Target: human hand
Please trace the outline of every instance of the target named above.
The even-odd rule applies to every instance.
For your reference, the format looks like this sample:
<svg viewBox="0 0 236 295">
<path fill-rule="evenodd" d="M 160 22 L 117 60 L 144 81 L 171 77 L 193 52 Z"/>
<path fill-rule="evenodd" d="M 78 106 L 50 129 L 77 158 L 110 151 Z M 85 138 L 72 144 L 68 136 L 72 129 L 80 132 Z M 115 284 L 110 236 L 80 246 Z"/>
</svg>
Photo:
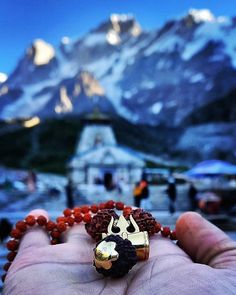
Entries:
<svg viewBox="0 0 236 295">
<path fill-rule="evenodd" d="M 126 276 L 120 279 L 105 278 L 96 272 L 92 264 L 94 243 L 86 232 L 83 225 L 77 225 L 68 230 L 64 236 L 64 243 L 52 246 L 46 233 L 40 227 L 35 227 L 27 231 L 21 242 L 18 254 L 8 272 L 3 292 L 4 295 L 18 295 L 71 294 L 149 294 L 179 294 L 183 295 L 188 294 L 206 294 L 211 295 L 236 294 L 236 243 L 216 227 L 192 211 L 184 214 L 178 219 L 176 227 L 177 234 L 181 248 L 176 245 L 171 241 L 158 235 L 150 238 L 150 259 L 144 262 L 138 262 Z M 45 211 L 37 210 L 30 213 L 36 216 L 41 215 L 47 216 Z"/>
</svg>

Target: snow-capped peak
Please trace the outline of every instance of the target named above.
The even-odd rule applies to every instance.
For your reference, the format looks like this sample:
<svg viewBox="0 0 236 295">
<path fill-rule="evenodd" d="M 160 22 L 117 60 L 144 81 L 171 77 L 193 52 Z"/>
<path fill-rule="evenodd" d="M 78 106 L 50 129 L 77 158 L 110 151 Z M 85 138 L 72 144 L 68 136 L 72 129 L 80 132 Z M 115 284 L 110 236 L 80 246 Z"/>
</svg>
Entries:
<svg viewBox="0 0 236 295">
<path fill-rule="evenodd" d="M 142 31 L 140 26 L 132 14 L 112 14 L 110 17 L 111 25 L 112 23 L 112 28 L 110 28 L 118 34 L 127 33 L 127 32 L 134 36 L 138 36 L 141 32 Z"/>
<path fill-rule="evenodd" d="M 122 34 L 128 33 L 129 34 L 135 37 L 140 35 L 142 31 L 140 26 L 137 22 L 132 14 L 113 14 L 110 16 L 110 20 L 107 32 L 106 33 L 106 39 L 109 44 L 113 45 L 117 45 L 121 43 L 122 39 Z"/>
<path fill-rule="evenodd" d="M 34 66 L 48 63 L 54 56 L 54 47 L 41 40 L 36 40 L 30 50 L 29 54 L 21 59 L 16 69 L 5 84 L 0 84 L 0 118 L 34 115 L 46 116 L 69 112 L 77 113 L 90 112 L 97 105 L 106 111 L 116 112 L 127 119 L 144 124 L 168 124 L 178 125 L 188 119 L 192 111 L 216 98 L 220 97 L 235 88 L 236 74 L 236 43 L 235 20 L 214 16 L 208 9 L 201 10 L 191 9 L 189 13 L 169 21 L 157 30 L 141 33 L 140 37 L 135 37 L 135 31 L 140 32 L 139 26 L 135 18 L 131 15 L 112 15 L 99 25 L 77 40 L 63 37 L 56 51 L 56 58 L 52 60 L 48 66 L 42 67 Z M 177 100 L 181 102 L 180 107 Z"/>
<path fill-rule="evenodd" d="M 109 43 L 111 45 L 115 46 L 121 44 L 124 39 L 127 35 L 130 36 L 136 37 L 141 34 L 142 30 L 140 26 L 132 14 L 112 14 L 109 19 L 103 23 L 97 28 L 93 30 L 88 34 L 86 36 L 83 41 L 83 44 L 88 47 L 94 46 L 96 44 L 101 45 L 105 43 Z"/>
<path fill-rule="evenodd" d="M 133 36 L 138 36 L 142 31 L 141 27 L 140 26 L 133 15 L 131 14 L 111 14 L 110 18 L 106 21 L 102 23 L 99 27 L 92 31 L 92 33 L 100 33 L 107 34 L 111 31 L 112 31 L 118 35 L 129 34 Z"/>
<path fill-rule="evenodd" d="M 110 18 L 111 22 L 126 22 L 132 20 L 130 21 L 134 20 L 134 16 L 131 14 L 111 14 Z"/>
<path fill-rule="evenodd" d="M 217 16 L 219 17 L 214 16 L 210 10 L 206 9 L 199 9 L 201 10 L 195 9 L 190 9 L 188 13 L 188 16 L 192 17 L 192 19 L 196 22 L 194 23 L 199 23 L 203 22 L 206 23 L 210 23 L 214 22 L 221 23 L 229 22 L 229 18 L 224 16 Z"/>
<path fill-rule="evenodd" d="M 190 9 L 188 13 L 188 15 L 192 17 L 196 23 L 205 22 L 212 22 L 216 21 L 216 17 L 212 14 L 210 10 L 206 9 Z"/>
<path fill-rule="evenodd" d="M 39 66 L 47 64 L 55 57 L 55 51 L 53 47 L 53 46 L 41 39 L 36 39 L 33 44 L 28 50 L 27 53 L 29 57 L 33 58 L 33 63 L 37 66 Z"/>
<path fill-rule="evenodd" d="M 4 83 L 7 79 L 8 77 L 5 73 L 1 73 L 0 71 L 0 83 Z"/>
<path fill-rule="evenodd" d="M 63 38 L 62 36 L 61 43 L 64 45 L 68 45 L 71 41 L 69 37 L 68 36 L 64 36 Z"/>
</svg>

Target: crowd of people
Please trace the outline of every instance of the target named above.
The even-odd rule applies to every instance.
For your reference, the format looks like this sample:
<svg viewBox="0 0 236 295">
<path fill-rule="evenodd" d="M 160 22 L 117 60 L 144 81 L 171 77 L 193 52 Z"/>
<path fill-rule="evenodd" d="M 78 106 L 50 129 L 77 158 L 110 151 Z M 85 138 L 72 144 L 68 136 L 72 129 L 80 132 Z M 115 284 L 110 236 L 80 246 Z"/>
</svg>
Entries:
<svg viewBox="0 0 236 295">
<path fill-rule="evenodd" d="M 136 183 L 133 190 L 134 206 L 144 208 L 146 203 L 149 198 L 149 187 L 148 182 L 146 178 L 142 178 L 139 182 L 136 182 Z M 174 214 L 176 211 L 177 191 L 175 178 L 171 175 L 170 176 L 167 181 L 167 186 L 163 193 L 165 194 L 168 200 L 168 209 L 170 214 Z M 195 211 L 199 208 L 198 191 L 196 187 L 193 182 L 190 182 L 187 194 L 189 204 L 189 208 L 191 211 Z"/>
<path fill-rule="evenodd" d="M 189 187 L 187 191 L 186 200 L 189 204 L 189 208 L 191 211 L 195 211 L 199 209 L 208 213 L 214 213 L 219 211 L 219 201 L 217 204 L 217 208 L 214 206 L 212 210 L 212 204 L 214 200 L 211 199 L 209 203 L 206 198 L 200 199 L 200 195 L 196 187 L 193 182 L 189 182 Z M 151 209 L 152 207 L 149 196 L 149 186 L 146 175 L 143 174 L 141 179 L 135 185 L 133 191 L 133 203 L 135 207 L 141 207 L 145 209 Z M 163 193 L 165 194 L 168 201 L 168 209 L 170 214 L 174 214 L 176 212 L 177 194 L 177 187 L 176 180 L 170 172 L 167 182 L 167 186 Z M 68 208 L 73 208 L 75 204 L 75 188 L 72 181 L 69 178 L 65 188 L 66 204 Z M 36 190 L 37 181 L 37 177 L 35 171 L 29 171 L 26 180 L 27 187 L 30 194 Z M 122 187 L 118 184 L 115 185 L 113 184 L 111 175 L 107 174 L 107 178 L 106 176 L 105 179 L 104 187 L 109 191 L 114 188 L 116 188 L 118 194 L 122 194 Z"/>
<path fill-rule="evenodd" d="M 151 209 L 152 205 L 150 201 L 149 195 L 150 195 L 149 189 L 149 185 L 145 174 L 143 174 L 140 181 L 136 182 L 133 191 L 133 203 L 135 207 L 141 207 L 145 209 Z M 165 194 L 168 201 L 168 209 L 170 214 L 174 214 L 176 212 L 177 190 L 176 186 L 177 186 L 175 179 L 170 172 L 167 182 L 167 186 L 163 193 Z M 187 200 L 189 204 L 189 208 L 191 211 L 195 211 L 200 208 L 200 210 L 203 206 L 199 207 L 199 198 L 198 191 L 196 187 L 193 182 L 189 182 L 189 187 L 187 193 Z M 65 187 L 66 204 L 68 208 L 73 208 L 75 204 L 75 188 L 70 178 Z M 26 183 L 28 188 L 28 191 L 32 193 L 36 190 L 37 178 L 35 171 L 29 171 L 28 175 L 26 179 Z M 105 178 L 104 186 L 108 192 L 114 188 L 117 189 L 118 194 L 122 194 L 122 189 L 118 182 L 115 186 L 112 180 L 111 175 L 107 174 Z"/>
</svg>

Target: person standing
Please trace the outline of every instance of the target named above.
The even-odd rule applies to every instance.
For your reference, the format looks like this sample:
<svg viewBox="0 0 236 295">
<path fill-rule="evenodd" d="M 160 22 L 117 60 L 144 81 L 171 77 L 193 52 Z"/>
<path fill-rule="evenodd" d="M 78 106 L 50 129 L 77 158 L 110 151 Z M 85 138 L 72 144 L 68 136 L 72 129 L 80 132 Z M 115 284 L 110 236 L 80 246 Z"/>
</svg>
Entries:
<svg viewBox="0 0 236 295">
<path fill-rule="evenodd" d="M 140 184 L 141 190 L 141 207 L 145 210 L 147 210 L 151 208 L 151 204 L 149 198 L 149 190 L 148 183 L 146 179 L 142 179 L 144 180 L 141 180 Z"/>
<path fill-rule="evenodd" d="M 74 190 L 72 181 L 69 179 L 67 184 L 65 188 L 66 194 L 66 203 L 68 208 L 73 208 L 74 206 Z"/>
<path fill-rule="evenodd" d="M 175 180 L 171 178 L 168 182 L 168 186 L 166 190 L 169 200 L 169 211 L 171 214 L 175 213 L 176 210 L 175 205 L 176 200 L 177 196 L 177 194 Z"/>
<path fill-rule="evenodd" d="M 140 186 L 142 191 L 141 196 L 142 194 L 142 199 L 147 199 L 149 196 L 149 190 L 147 181 L 144 179 L 142 181 L 141 179 Z"/>
<path fill-rule="evenodd" d="M 190 203 L 190 208 L 193 212 L 194 211 L 197 209 L 197 199 L 196 197 L 198 192 L 196 188 L 192 182 L 191 181 L 188 192 L 188 196 Z"/>
<path fill-rule="evenodd" d="M 30 170 L 28 173 L 27 179 L 27 183 L 28 191 L 31 193 L 35 192 L 36 189 L 37 177 L 36 173 L 34 171 Z"/>
<path fill-rule="evenodd" d="M 134 203 L 135 207 L 141 208 L 140 207 L 142 196 L 142 189 L 140 183 L 141 182 L 137 182 L 135 185 L 134 190 L 133 188 Z"/>
</svg>

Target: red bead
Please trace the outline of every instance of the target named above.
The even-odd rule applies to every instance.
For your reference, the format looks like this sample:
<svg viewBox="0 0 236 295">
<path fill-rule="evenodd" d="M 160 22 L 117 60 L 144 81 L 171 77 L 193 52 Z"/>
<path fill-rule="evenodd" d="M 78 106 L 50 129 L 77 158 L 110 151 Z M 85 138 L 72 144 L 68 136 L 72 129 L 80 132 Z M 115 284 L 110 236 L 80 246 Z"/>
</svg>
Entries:
<svg viewBox="0 0 236 295">
<path fill-rule="evenodd" d="M 45 227 L 47 231 L 52 231 L 56 226 L 56 224 L 54 222 L 49 220 L 46 225 L 46 227 Z"/>
<path fill-rule="evenodd" d="M 30 215 L 28 215 L 25 219 L 26 224 L 30 226 L 32 226 L 36 224 L 36 218 L 34 216 Z"/>
<path fill-rule="evenodd" d="M 101 210 L 106 208 L 106 207 L 105 203 L 100 203 L 99 206 L 100 211 Z"/>
<path fill-rule="evenodd" d="M 162 236 L 164 237 L 168 237 L 170 234 L 170 228 L 168 227 L 163 227 L 161 231 Z"/>
<path fill-rule="evenodd" d="M 161 224 L 157 222 L 155 225 L 155 233 L 161 232 L 160 231 L 162 227 Z"/>
<path fill-rule="evenodd" d="M 60 222 L 66 222 L 66 217 L 62 216 L 58 217 L 57 217 L 56 221 L 59 223 Z"/>
<path fill-rule="evenodd" d="M 90 223 L 91 221 L 91 217 L 90 213 L 86 213 L 85 215 L 84 213 L 83 220 L 85 223 Z"/>
<path fill-rule="evenodd" d="M 4 283 L 6 276 L 6 274 L 3 274 L 1 277 L 2 282 Z"/>
<path fill-rule="evenodd" d="M 116 202 L 116 209 L 121 210 L 125 209 L 124 208 L 124 203 L 122 202 Z"/>
<path fill-rule="evenodd" d="M 71 216 L 72 212 L 71 209 L 68 208 L 64 210 L 63 213 L 65 217 L 67 217 Z"/>
<path fill-rule="evenodd" d="M 18 221 L 15 226 L 16 226 L 16 228 L 22 232 L 25 232 L 27 228 L 27 226 L 25 222 L 23 221 Z"/>
<path fill-rule="evenodd" d="M 7 272 L 11 265 L 11 262 L 7 262 L 3 267 L 3 269 Z"/>
<path fill-rule="evenodd" d="M 115 205 L 114 201 L 112 200 L 110 200 L 105 203 L 106 209 L 113 209 Z"/>
<path fill-rule="evenodd" d="M 91 212 L 93 213 L 97 213 L 99 208 L 98 207 L 98 206 L 94 204 L 95 205 L 91 205 Z"/>
<path fill-rule="evenodd" d="M 69 226 L 73 226 L 75 221 L 73 217 L 68 217 L 67 216 L 66 221 Z"/>
<path fill-rule="evenodd" d="M 83 219 L 82 215 L 80 214 L 82 213 L 74 213 L 74 220 L 76 223 L 80 223 Z"/>
<path fill-rule="evenodd" d="M 81 208 L 81 212 L 85 214 L 88 213 L 89 213 L 90 209 L 90 207 L 88 206 L 82 206 Z"/>
<path fill-rule="evenodd" d="M 123 213 L 124 217 L 128 217 L 131 213 L 132 212 L 132 208 L 129 206 L 128 206 L 123 209 Z"/>
<path fill-rule="evenodd" d="M 64 232 L 67 228 L 66 224 L 64 222 L 60 222 L 57 224 L 57 228 L 59 232 Z"/>
<path fill-rule="evenodd" d="M 6 258 L 7 258 L 8 261 L 13 261 L 17 254 L 17 252 L 12 252 L 12 251 L 8 253 Z"/>
<path fill-rule="evenodd" d="M 77 213 L 81 213 L 81 209 L 79 207 L 75 207 L 73 210 L 74 214 Z"/>
<path fill-rule="evenodd" d="M 177 240 L 176 231 L 174 230 L 175 231 L 171 231 L 170 235 L 170 239 L 173 240 Z"/>
<path fill-rule="evenodd" d="M 60 236 L 60 232 L 56 229 L 54 229 L 51 233 L 51 237 L 55 239 L 58 239 Z"/>
<path fill-rule="evenodd" d="M 22 237 L 23 233 L 18 229 L 12 229 L 11 233 L 10 234 L 11 237 L 16 239 L 20 239 Z"/>
<path fill-rule="evenodd" d="M 47 220 L 46 217 L 45 217 L 41 215 L 39 217 L 38 215 L 37 221 L 38 225 L 43 226 L 47 224 Z"/>
<path fill-rule="evenodd" d="M 7 249 L 11 251 L 14 251 L 18 249 L 19 243 L 18 241 L 14 240 L 9 240 L 6 245 Z"/>
</svg>

